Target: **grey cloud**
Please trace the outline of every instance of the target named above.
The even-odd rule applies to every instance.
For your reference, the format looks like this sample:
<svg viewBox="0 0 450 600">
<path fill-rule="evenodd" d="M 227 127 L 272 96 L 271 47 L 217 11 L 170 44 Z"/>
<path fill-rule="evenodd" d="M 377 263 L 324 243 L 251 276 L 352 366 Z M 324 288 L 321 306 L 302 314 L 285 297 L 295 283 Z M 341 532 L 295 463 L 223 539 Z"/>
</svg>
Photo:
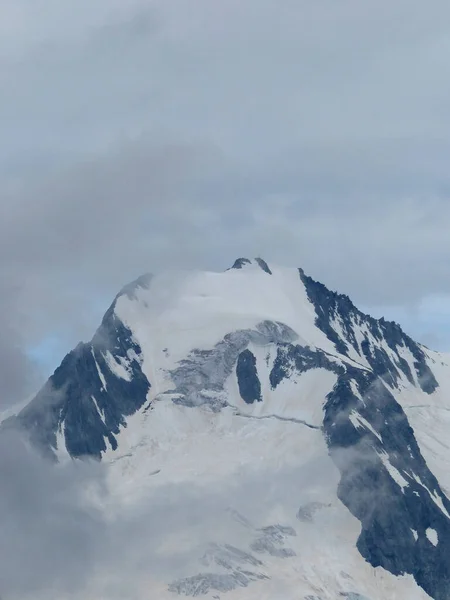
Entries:
<svg viewBox="0 0 450 600">
<path fill-rule="evenodd" d="M 70 344 L 80 337 L 91 336 L 99 315 L 86 309 L 100 297 L 103 311 L 122 284 L 147 270 L 149 265 L 165 261 L 161 254 L 167 246 L 174 246 L 173 256 L 182 255 L 182 249 L 177 247 L 177 228 L 181 229 L 183 223 L 189 228 L 189 219 L 184 215 L 188 206 L 183 194 L 199 164 L 207 165 L 210 159 L 203 160 L 202 156 L 210 152 L 207 147 L 169 143 L 155 146 L 145 138 L 131 143 L 125 143 L 107 157 L 84 163 L 64 172 L 57 177 L 48 177 L 33 185 L 4 197 L 0 210 L 0 254 L 6 259 L 0 264 L 1 310 L 2 335 L 0 343 L 0 380 L 6 382 L 12 379 L 25 383 L 31 367 L 25 360 L 24 346 L 34 343 L 49 330 L 57 333 L 70 328 Z M 3 385 L 1 403 L 19 399 L 26 386 Z M 17 361 L 18 377 L 11 369 L 17 345 L 24 360 Z M 98 269 L 101 263 L 106 269 Z"/>
<path fill-rule="evenodd" d="M 291 468 L 250 470 L 244 469 L 213 484 L 191 482 L 150 486 L 141 500 L 129 505 L 120 503 L 108 488 L 108 466 L 100 463 L 67 462 L 55 466 L 44 462 L 10 430 L 0 436 L 0 472 L 3 492 L 0 499 L 0 527 L 2 531 L 2 543 L 0 551 L 0 592 L 5 600 L 44 599 L 50 593 L 53 597 L 90 598 L 105 596 L 119 600 L 125 592 L 129 600 L 140 599 L 149 582 L 157 583 L 164 589 L 171 581 L 206 570 L 199 562 L 211 544 L 229 544 L 248 552 L 261 527 L 274 525 L 274 506 L 278 518 L 294 524 L 299 506 L 315 498 L 323 482 L 324 472 L 337 479 L 334 468 L 326 455 L 321 459 L 312 460 L 295 469 Z"/>
<path fill-rule="evenodd" d="M 84 487 L 95 483 L 96 470 L 81 463 L 66 469 L 55 469 L 26 448 L 18 437 L 11 432 L 2 432 L 0 439 L 0 474 L 2 482 L 2 492 L 0 500 L 0 524 L 4 541 L 1 548 L 0 592 L 5 599 L 25 597 L 35 591 L 37 595 L 42 590 L 63 584 L 69 589 L 74 589 L 90 569 L 98 535 L 101 531 L 100 517 L 94 509 L 87 508 L 83 502 Z"/>
<path fill-rule="evenodd" d="M 24 316 L 20 314 L 15 304 L 19 290 L 18 286 L 14 281 L 10 281 L 8 286 L 1 287 L 0 308 L 0 324 L 2 331 L 0 346 L 0 408 L 9 403 L 12 399 L 17 400 L 24 399 L 30 390 L 30 386 L 36 384 L 35 372 L 26 355 L 24 334 L 22 333 L 26 322 Z"/>
<path fill-rule="evenodd" d="M 58 331 L 67 329 L 67 314 L 75 325 L 67 336 L 67 347 L 92 333 L 102 309 L 92 308 L 93 298 L 108 301 L 123 283 L 146 271 L 174 266 L 226 268 L 236 255 L 262 255 L 268 260 L 298 266 L 367 305 L 415 304 L 429 293 L 449 293 L 446 265 L 450 250 L 445 229 L 449 184 L 446 158 L 449 148 L 450 120 L 445 55 L 450 34 L 447 4 L 437 0 L 427 9 L 418 1 L 383 7 L 372 1 L 362 7 L 354 0 L 337 3 L 285 2 L 282 8 L 272 2 L 231 2 L 219 7 L 202 0 L 193 7 L 173 2 L 98 3 L 68 16 L 69 5 L 46 4 L 47 11 L 34 9 L 25 0 L 1 5 L 12 32 L 5 37 L 0 80 L 0 124 L 4 135 L 0 144 L 2 195 L 0 233 L 2 287 L 11 288 L 13 276 L 22 285 L 12 304 L 30 317 L 25 332 L 20 327 L 16 336 L 30 346 L 50 325 Z"/>
</svg>

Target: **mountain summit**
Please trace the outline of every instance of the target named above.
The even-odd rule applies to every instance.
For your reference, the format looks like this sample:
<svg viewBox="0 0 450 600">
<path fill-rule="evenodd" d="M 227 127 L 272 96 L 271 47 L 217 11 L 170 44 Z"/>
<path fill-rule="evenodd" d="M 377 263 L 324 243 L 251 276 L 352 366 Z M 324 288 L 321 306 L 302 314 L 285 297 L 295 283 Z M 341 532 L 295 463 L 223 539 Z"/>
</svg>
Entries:
<svg viewBox="0 0 450 600">
<path fill-rule="evenodd" d="M 240 258 L 225 272 L 178 272 L 142 277 L 123 288 L 107 311 L 93 339 L 70 352 L 34 399 L 17 415 L 3 424 L 25 430 L 35 445 L 55 460 L 88 456 L 109 462 L 118 489 L 140 482 L 138 493 L 181 477 L 194 481 L 222 479 L 245 467 L 256 473 L 263 466 L 275 475 L 287 467 L 300 476 L 298 488 L 280 495 L 285 522 L 248 525 L 250 515 L 239 515 L 241 525 L 253 537 L 245 548 L 217 544 L 214 538 L 198 572 L 167 584 L 167 598 L 177 594 L 215 598 L 273 598 L 273 581 L 284 580 L 286 598 L 316 600 L 344 597 L 354 600 L 399 598 L 447 600 L 450 596 L 450 504 L 444 489 L 450 489 L 450 471 L 446 461 L 450 403 L 450 370 L 448 358 L 413 341 L 396 323 L 375 319 L 359 311 L 347 296 L 332 292 L 300 270 L 269 265 L 262 259 Z"/>
</svg>

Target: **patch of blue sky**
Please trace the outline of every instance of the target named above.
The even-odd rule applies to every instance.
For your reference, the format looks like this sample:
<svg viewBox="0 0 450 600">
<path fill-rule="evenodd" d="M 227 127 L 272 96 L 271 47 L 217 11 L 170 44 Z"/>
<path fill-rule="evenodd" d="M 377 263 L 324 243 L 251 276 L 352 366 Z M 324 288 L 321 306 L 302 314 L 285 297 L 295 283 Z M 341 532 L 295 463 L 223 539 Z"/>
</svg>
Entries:
<svg viewBox="0 0 450 600">
<path fill-rule="evenodd" d="M 362 310 L 378 318 L 382 316 L 388 320 L 392 320 L 398 322 L 404 331 L 416 341 L 424 344 L 434 350 L 450 352 L 450 295 L 444 295 L 431 295 L 424 298 L 421 302 L 414 306 L 409 307 L 393 306 L 378 306 L 364 307 Z"/>
</svg>

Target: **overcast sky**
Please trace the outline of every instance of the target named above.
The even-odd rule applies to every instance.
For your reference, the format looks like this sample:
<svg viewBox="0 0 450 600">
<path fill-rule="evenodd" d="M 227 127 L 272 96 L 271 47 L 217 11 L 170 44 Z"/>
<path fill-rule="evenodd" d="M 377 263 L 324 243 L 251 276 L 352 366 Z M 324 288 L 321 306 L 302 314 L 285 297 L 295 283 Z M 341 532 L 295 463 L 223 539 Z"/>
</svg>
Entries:
<svg viewBox="0 0 450 600">
<path fill-rule="evenodd" d="M 227 268 L 238 255 L 263 256 L 267 261 L 302 267 L 312 276 L 350 295 L 359 306 L 401 321 L 407 331 L 431 345 L 450 350 L 450 233 L 450 6 L 446 0 L 398 0 L 381 3 L 374 0 L 225 0 L 0 0 L 0 318 L 0 373 L 3 402 L 22 398 L 77 340 L 89 338 L 111 299 L 123 284 L 144 272 L 170 267 Z"/>
<path fill-rule="evenodd" d="M 143 273 L 174 267 L 225 269 L 239 256 L 262 256 L 269 262 L 301 267 L 330 287 L 346 293 L 363 309 L 399 320 L 408 332 L 435 347 L 450 350 L 450 166 L 450 5 L 447 0 L 221 0 L 0 0 L 0 409 L 29 395 L 80 339 L 89 339 L 119 287 Z M 59 470 L 52 469 L 13 440 L 0 439 L 0 477 L 4 483 L 0 503 L 1 548 L 0 592 L 4 598 L 37 597 L 49 582 L 63 589 L 78 589 L 95 568 L 129 576 L 158 569 L 169 582 L 174 567 L 157 561 L 148 540 L 156 546 L 166 534 L 165 523 L 179 533 L 181 520 L 216 531 L 216 513 L 233 501 L 264 522 L 264 497 L 272 499 L 267 480 L 292 499 L 298 483 L 291 472 L 269 473 L 260 479 L 226 480 L 214 492 L 177 486 L 165 488 L 150 498 L 140 513 L 123 512 L 115 527 L 107 528 L 102 515 L 81 496 L 91 483 L 102 495 L 105 473 L 99 465 L 70 464 Z M 126 593 L 112 579 L 117 598 Z M 322 464 L 312 468 L 325 481 Z"/>
</svg>

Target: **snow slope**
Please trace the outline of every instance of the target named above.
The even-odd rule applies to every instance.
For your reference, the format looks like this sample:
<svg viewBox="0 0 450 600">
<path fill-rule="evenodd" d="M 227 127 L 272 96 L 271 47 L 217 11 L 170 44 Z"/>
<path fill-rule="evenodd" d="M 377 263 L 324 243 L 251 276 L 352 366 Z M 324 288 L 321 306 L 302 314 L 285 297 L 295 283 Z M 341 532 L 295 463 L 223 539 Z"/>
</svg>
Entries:
<svg viewBox="0 0 450 600">
<path fill-rule="evenodd" d="M 272 417 L 262 419 L 237 416 L 232 408 L 214 414 L 204 406 L 195 409 L 159 402 L 143 422 L 140 415 L 132 417 L 128 427 L 121 435 L 119 456 L 109 452 L 105 458 L 110 461 L 110 484 L 116 495 L 121 511 L 139 506 L 158 489 L 171 485 L 199 485 L 206 490 L 219 489 L 227 482 L 234 492 L 227 497 L 229 509 L 244 517 L 241 529 L 233 530 L 229 537 L 223 535 L 222 528 L 211 532 L 208 542 L 211 546 L 231 545 L 261 561 L 256 572 L 266 575 L 269 579 L 257 580 L 243 587 L 237 585 L 223 596 L 213 583 L 202 596 L 209 599 L 220 597 L 242 600 L 275 599 L 296 600 L 300 598 L 333 599 L 345 596 L 374 600 L 392 598 L 416 600 L 430 597 L 416 585 L 411 576 L 395 577 L 380 567 L 374 568 L 361 558 L 355 546 L 361 526 L 337 498 L 339 473 L 329 457 L 321 431 L 301 424 Z M 226 568 L 213 561 L 205 568 L 203 547 L 198 549 L 195 531 L 187 551 L 191 557 L 197 554 L 198 566 L 176 581 L 181 592 L 208 580 L 204 574 L 233 573 L 247 566 L 239 562 L 236 569 Z M 152 577 L 146 583 L 146 592 L 141 598 L 174 599 L 174 592 L 167 588 L 166 582 Z M 254 543 L 263 536 L 261 529 L 281 526 L 295 532 L 258 548 Z M 259 505 L 258 511 L 251 507 L 255 497 L 246 498 L 253 484 Z M 224 511 L 215 515 L 216 521 L 230 520 L 233 515 Z M 174 539 L 174 546 L 168 550 L 175 552 L 183 534 L 180 530 Z M 200 574 L 204 576 L 203 580 L 192 581 Z"/>
<path fill-rule="evenodd" d="M 414 431 L 422 452 L 430 468 L 437 477 L 445 493 L 450 495 L 450 440 L 449 436 L 450 430 L 450 354 L 438 353 L 427 349 L 426 352 L 440 385 L 434 393 L 430 395 L 424 394 L 422 390 L 412 387 L 407 387 L 399 391 L 396 396 L 406 413 L 409 421 Z"/>
</svg>

